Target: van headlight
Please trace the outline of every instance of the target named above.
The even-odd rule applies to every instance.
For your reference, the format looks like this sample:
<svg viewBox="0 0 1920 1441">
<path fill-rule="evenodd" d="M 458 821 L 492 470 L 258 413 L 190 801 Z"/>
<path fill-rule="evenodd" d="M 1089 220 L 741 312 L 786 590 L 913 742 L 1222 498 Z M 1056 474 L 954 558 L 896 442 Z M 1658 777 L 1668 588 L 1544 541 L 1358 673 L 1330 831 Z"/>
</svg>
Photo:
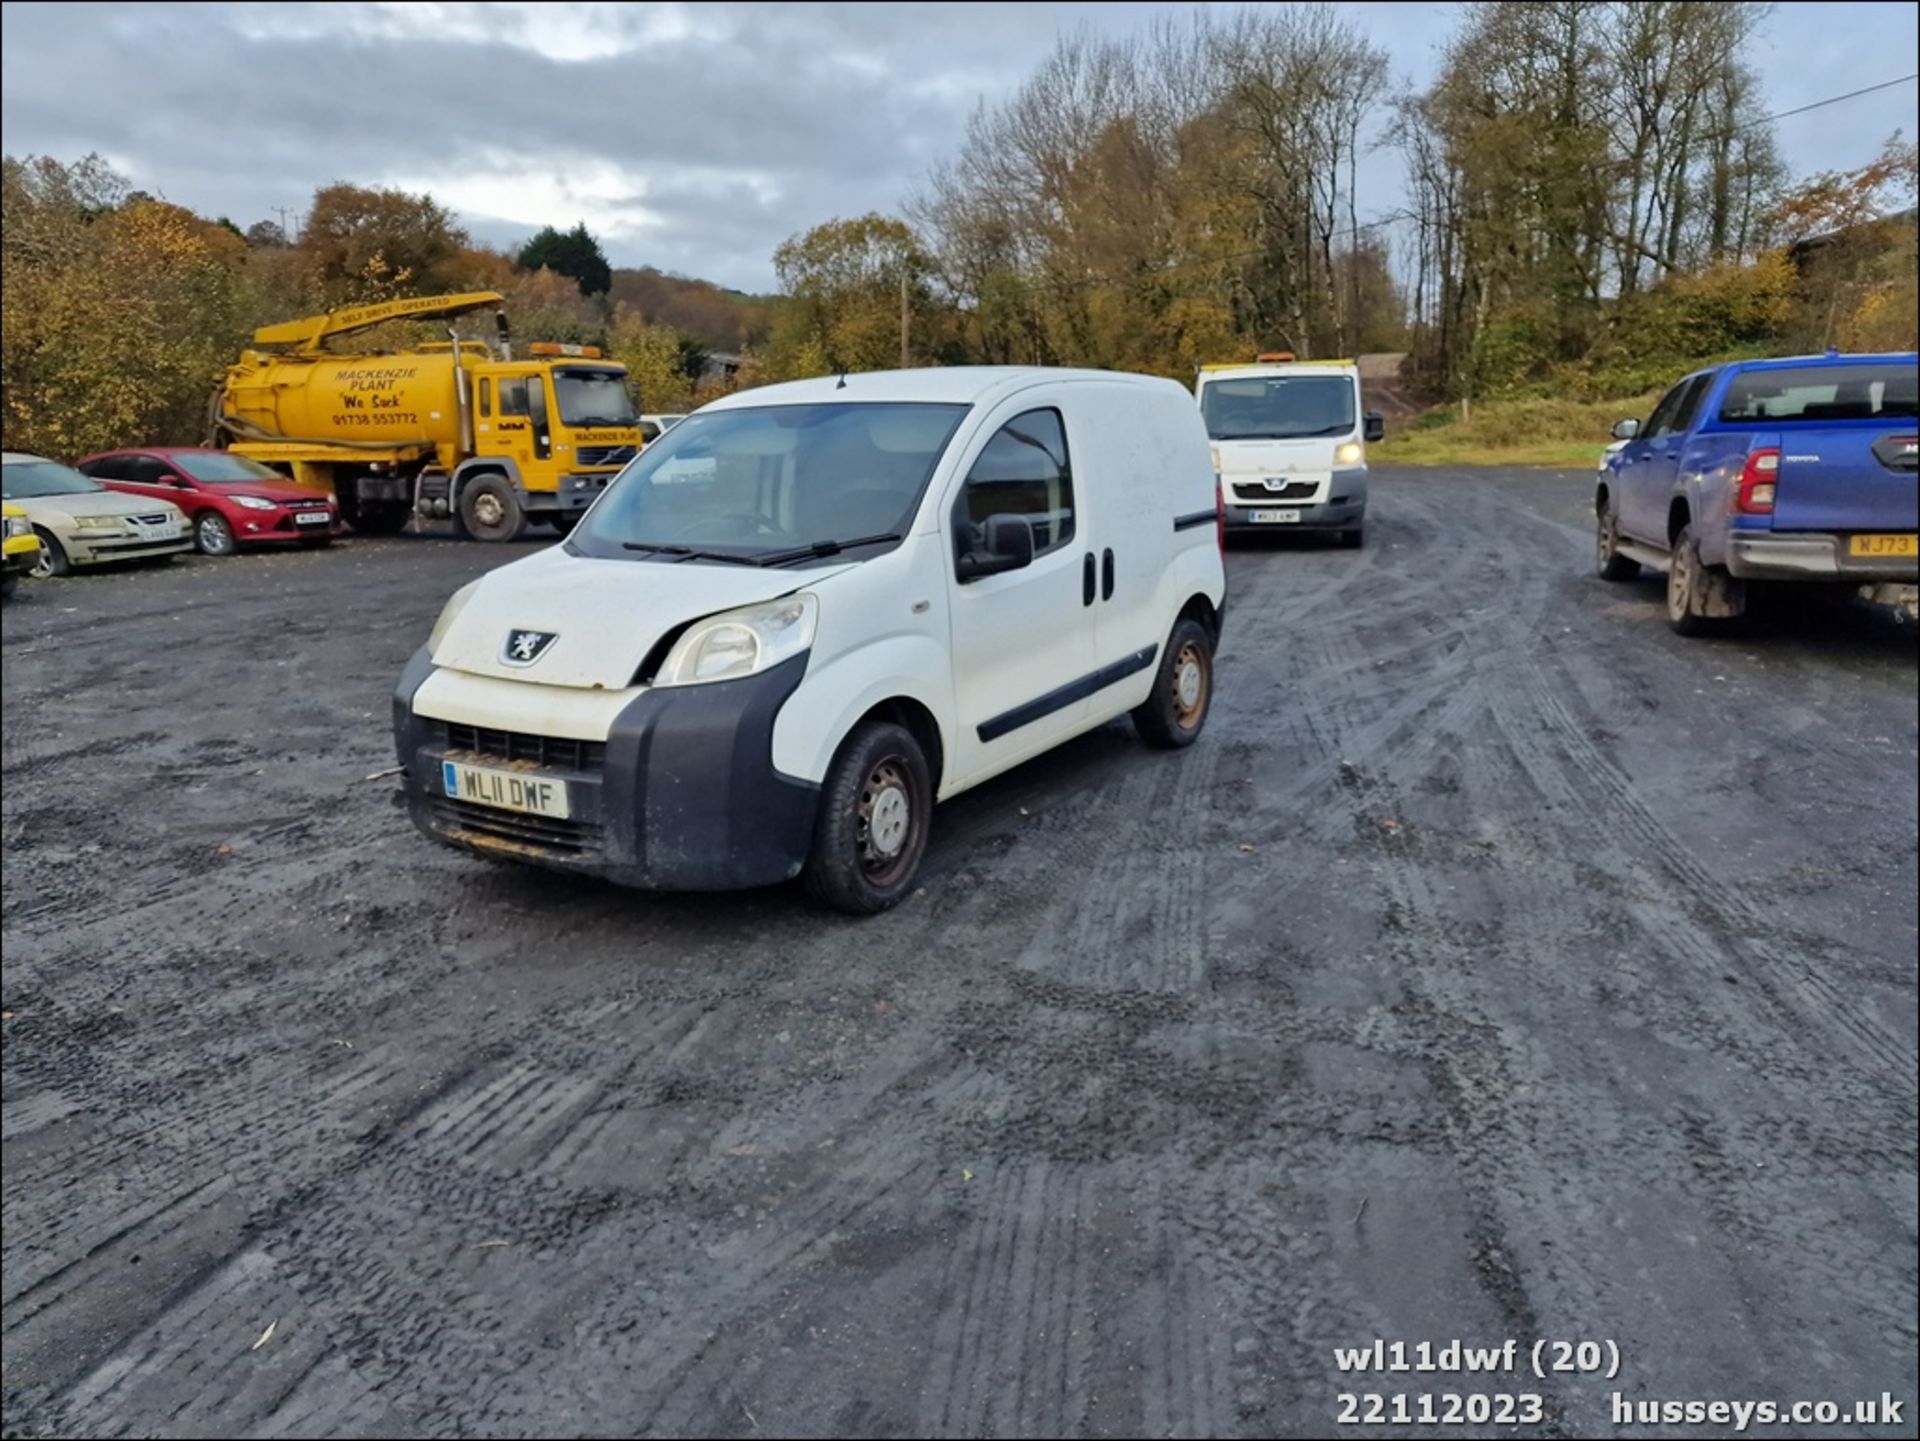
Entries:
<svg viewBox="0 0 1920 1441">
<path fill-rule="evenodd" d="M 1362 443 L 1350 441 L 1339 446 L 1336 451 L 1336 464 L 1350 466 L 1362 463 L 1364 459 L 1364 449 Z"/>
<path fill-rule="evenodd" d="M 441 643 L 476 590 L 480 582 L 475 580 L 459 588 L 445 604 L 430 633 L 428 644 L 429 654 L 437 651 Z"/>
<path fill-rule="evenodd" d="M 817 619 L 817 599 L 811 594 L 803 593 L 713 616 L 693 624 L 678 640 L 661 666 L 654 683 L 661 686 L 685 686 L 735 679 L 758 673 L 808 650 L 814 641 Z"/>
</svg>

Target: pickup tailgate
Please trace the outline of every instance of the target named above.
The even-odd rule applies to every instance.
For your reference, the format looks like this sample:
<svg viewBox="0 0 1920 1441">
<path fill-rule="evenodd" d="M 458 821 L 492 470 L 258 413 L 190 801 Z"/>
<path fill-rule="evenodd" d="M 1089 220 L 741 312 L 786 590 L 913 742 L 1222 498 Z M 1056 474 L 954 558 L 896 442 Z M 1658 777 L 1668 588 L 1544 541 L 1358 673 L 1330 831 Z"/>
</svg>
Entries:
<svg viewBox="0 0 1920 1441">
<path fill-rule="evenodd" d="M 1916 490 L 1916 426 L 1910 419 L 1885 426 L 1781 427 L 1780 460 L 1772 525 L 1774 531 L 1859 532 L 1914 532 L 1920 529 L 1920 502 Z"/>
</svg>

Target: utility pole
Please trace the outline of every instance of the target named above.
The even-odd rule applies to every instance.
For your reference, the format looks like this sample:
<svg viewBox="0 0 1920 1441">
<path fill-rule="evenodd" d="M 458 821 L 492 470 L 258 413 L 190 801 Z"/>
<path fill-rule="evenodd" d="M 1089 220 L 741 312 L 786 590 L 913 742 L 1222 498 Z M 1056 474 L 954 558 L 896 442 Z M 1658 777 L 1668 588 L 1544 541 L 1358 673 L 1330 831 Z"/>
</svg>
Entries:
<svg viewBox="0 0 1920 1441">
<path fill-rule="evenodd" d="M 899 360 L 900 368 L 905 369 L 910 367 L 909 340 L 910 322 L 908 277 L 905 265 L 900 268 L 899 291 L 900 315 L 900 351 Z"/>
</svg>

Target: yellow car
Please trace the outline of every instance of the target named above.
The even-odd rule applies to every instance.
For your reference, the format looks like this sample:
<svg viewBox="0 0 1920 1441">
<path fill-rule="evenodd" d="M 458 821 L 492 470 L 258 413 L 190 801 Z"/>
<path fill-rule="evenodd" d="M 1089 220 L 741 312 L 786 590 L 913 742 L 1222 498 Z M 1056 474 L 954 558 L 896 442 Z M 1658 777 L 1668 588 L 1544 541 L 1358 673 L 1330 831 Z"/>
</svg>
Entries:
<svg viewBox="0 0 1920 1441">
<path fill-rule="evenodd" d="M 10 596 L 18 583 L 19 577 L 32 569 L 38 558 L 39 544 L 25 511 L 10 503 L 0 507 L 4 512 L 4 578 L 0 582 L 0 594 Z"/>
</svg>

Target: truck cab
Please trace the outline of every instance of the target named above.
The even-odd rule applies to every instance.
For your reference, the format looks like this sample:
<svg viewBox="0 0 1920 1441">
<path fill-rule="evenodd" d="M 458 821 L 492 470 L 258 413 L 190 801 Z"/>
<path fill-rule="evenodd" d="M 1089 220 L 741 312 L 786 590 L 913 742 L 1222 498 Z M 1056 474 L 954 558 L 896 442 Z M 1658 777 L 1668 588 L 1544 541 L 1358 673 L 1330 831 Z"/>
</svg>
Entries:
<svg viewBox="0 0 1920 1441">
<path fill-rule="evenodd" d="M 1344 546 L 1363 545 L 1368 476 L 1364 444 L 1384 437 L 1384 420 L 1363 410 L 1358 366 L 1353 360 L 1300 361 L 1286 352 L 1262 354 L 1252 363 L 1202 366 L 1196 381 L 1196 397 L 1212 443 L 1230 531 L 1310 531 L 1337 535 Z"/>
</svg>

